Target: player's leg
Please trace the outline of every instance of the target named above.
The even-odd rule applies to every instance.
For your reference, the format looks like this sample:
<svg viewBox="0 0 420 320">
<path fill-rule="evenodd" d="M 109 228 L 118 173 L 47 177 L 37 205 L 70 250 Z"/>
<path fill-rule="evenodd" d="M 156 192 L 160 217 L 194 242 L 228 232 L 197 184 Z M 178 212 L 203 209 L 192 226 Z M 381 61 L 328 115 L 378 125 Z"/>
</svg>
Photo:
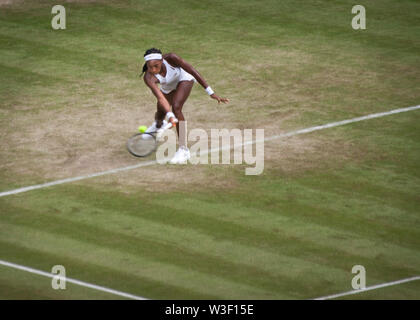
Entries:
<svg viewBox="0 0 420 320">
<path fill-rule="evenodd" d="M 171 164 L 177 164 L 186 163 L 190 157 L 190 152 L 185 144 L 185 139 L 186 132 L 180 132 L 180 121 L 185 121 L 184 114 L 183 116 L 182 109 L 184 104 L 190 94 L 192 88 L 194 83 L 193 81 L 183 81 L 179 82 L 173 98 L 172 108 L 173 112 L 179 121 L 177 124 L 177 130 L 179 139 L 179 148 L 175 155 L 170 161 Z"/>
<path fill-rule="evenodd" d="M 179 82 L 172 99 L 172 104 L 171 102 L 173 112 L 178 120 L 179 121 L 185 121 L 184 114 L 183 116 L 182 109 L 184 104 L 191 92 L 194 82 L 194 81 L 190 80 L 192 81 L 183 81 Z M 177 130 L 179 136 L 179 122 L 176 126 Z"/>
</svg>

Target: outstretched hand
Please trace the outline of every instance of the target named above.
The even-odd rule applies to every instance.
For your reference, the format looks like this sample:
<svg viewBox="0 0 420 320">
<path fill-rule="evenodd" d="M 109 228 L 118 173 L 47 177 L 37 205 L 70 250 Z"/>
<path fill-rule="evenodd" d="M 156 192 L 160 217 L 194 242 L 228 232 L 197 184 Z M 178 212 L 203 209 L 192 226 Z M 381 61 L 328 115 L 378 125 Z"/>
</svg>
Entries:
<svg viewBox="0 0 420 320">
<path fill-rule="evenodd" d="M 220 104 L 220 102 L 227 103 L 229 102 L 229 99 L 225 98 L 222 98 L 216 95 L 217 94 L 212 94 L 210 97 L 218 101 L 218 104 Z"/>
</svg>

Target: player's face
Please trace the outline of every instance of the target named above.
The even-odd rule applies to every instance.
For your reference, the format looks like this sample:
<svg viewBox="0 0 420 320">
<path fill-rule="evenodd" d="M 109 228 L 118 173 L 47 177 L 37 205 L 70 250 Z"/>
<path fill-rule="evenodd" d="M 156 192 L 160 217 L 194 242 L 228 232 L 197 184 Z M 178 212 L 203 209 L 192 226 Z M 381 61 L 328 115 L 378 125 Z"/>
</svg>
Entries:
<svg viewBox="0 0 420 320">
<path fill-rule="evenodd" d="M 162 64 L 162 60 L 151 60 L 146 63 L 148 63 L 147 65 L 148 71 L 149 71 L 154 74 L 156 74 L 160 73 Z"/>
</svg>

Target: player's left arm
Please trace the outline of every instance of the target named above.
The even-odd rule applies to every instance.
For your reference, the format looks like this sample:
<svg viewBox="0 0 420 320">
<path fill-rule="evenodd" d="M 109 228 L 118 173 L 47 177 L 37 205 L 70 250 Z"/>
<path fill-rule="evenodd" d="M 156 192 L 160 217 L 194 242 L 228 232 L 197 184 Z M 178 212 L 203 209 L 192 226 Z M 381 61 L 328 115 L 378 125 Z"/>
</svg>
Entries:
<svg viewBox="0 0 420 320">
<path fill-rule="evenodd" d="M 165 55 L 165 59 L 172 65 L 176 67 L 180 67 L 193 76 L 205 89 L 209 87 L 206 81 L 205 80 L 197 70 L 190 64 L 174 53 L 167 53 L 169 54 Z M 229 99 L 220 97 L 213 93 L 210 97 L 217 100 L 219 104 L 221 102 L 225 103 L 229 102 Z"/>
</svg>

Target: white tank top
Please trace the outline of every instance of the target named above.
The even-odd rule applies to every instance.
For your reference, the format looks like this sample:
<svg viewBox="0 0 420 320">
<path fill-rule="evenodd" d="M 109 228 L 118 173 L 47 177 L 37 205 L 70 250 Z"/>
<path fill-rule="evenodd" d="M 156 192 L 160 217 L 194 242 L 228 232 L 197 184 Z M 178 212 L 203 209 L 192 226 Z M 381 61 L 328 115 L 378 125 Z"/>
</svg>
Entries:
<svg viewBox="0 0 420 320">
<path fill-rule="evenodd" d="M 159 74 L 155 74 L 156 77 L 159 81 L 162 86 L 163 89 L 167 88 L 171 88 L 174 84 L 178 82 L 181 74 L 181 68 L 171 66 L 164 58 L 163 60 L 164 65 L 165 63 L 166 69 L 166 76 L 164 77 Z"/>
</svg>

